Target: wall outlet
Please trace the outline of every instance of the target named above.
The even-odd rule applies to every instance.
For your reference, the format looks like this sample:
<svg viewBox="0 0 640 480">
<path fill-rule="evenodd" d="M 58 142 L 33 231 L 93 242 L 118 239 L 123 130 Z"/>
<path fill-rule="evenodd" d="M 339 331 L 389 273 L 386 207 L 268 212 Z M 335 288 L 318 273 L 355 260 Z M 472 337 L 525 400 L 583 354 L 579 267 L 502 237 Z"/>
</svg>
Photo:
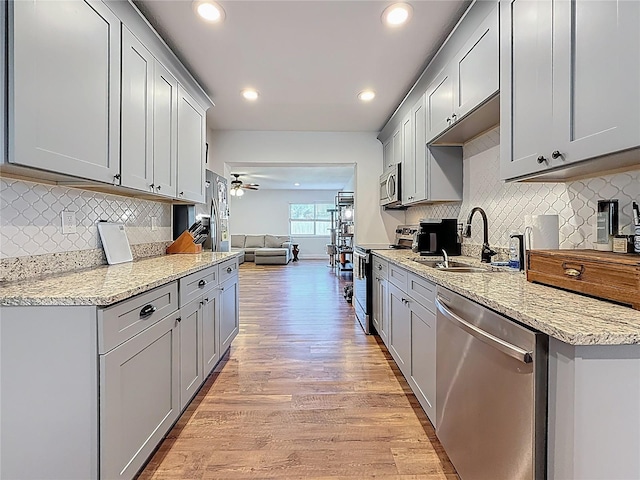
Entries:
<svg viewBox="0 0 640 480">
<path fill-rule="evenodd" d="M 62 211 L 62 234 L 72 234 L 76 233 L 76 217 L 75 212 L 69 211 Z"/>
<path fill-rule="evenodd" d="M 157 218 L 156 216 L 152 216 L 151 219 L 151 229 L 152 231 L 156 231 L 158 228 L 157 222 Z"/>
</svg>

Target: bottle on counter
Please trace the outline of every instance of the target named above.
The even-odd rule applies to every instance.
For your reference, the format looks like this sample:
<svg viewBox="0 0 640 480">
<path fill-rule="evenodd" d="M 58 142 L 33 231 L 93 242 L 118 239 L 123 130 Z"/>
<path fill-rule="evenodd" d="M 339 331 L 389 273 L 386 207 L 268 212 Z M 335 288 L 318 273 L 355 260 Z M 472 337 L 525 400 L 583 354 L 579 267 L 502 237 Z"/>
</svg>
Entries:
<svg viewBox="0 0 640 480">
<path fill-rule="evenodd" d="M 509 239 L 509 267 L 518 270 L 523 270 L 524 264 L 524 246 L 523 244 L 524 240 L 524 236 L 515 231 L 511 231 Z"/>
</svg>

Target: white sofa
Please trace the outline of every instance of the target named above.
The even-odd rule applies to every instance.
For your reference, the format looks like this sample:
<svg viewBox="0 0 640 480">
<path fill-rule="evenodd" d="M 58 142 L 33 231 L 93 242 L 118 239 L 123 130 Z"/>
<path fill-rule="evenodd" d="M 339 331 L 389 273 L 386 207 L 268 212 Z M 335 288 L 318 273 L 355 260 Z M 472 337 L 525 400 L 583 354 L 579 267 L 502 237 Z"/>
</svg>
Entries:
<svg viewBox="0 0 640 480">
<path fill-rule="evenodd" d="M 239 263 L 246 261 L 255 262 L 258 266 L 259 264 L 286 265 L 292 260 L 292 247 L 290 235 L 278 235 L 262 234 L 258 235 L 244 234 L 231 234 L 231 251 L 241 252 Z"/>
</svg>

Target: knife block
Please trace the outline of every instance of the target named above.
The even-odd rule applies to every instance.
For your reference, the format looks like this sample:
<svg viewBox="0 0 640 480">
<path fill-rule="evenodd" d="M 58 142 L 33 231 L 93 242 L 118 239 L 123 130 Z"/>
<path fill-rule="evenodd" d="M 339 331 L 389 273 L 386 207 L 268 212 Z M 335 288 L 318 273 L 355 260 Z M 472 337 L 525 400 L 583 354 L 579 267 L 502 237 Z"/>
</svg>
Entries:
<svg viewBox="0 0 640 480">
<path fill-rule="evenodd" d="M 195 253 L 202 253 L 202 244 L 194 244 L 194 238 L 189 231 L 184 231 L 172 244 L 167 247 L 166 252 L 168 254 Z"/>
</svg>

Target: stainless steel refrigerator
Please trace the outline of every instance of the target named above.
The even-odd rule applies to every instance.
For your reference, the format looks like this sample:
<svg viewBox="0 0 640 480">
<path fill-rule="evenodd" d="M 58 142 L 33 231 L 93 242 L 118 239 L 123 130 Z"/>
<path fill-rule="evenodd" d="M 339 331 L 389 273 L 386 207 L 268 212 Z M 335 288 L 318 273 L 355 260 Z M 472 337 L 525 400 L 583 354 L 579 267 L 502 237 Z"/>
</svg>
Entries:
<svg viewBox="0 0 640 480">
<path fill-rule="evenodd" d="M 207 216 L 209 223 L 209 235 L 203 246 L 204 250 L 225 252 L 230 250 L 228 223 L 229 218 L 227 180 L 223 177 L 208 170 L 206 172 L 206 196 L 205 205 L 206 213 L 202 216 L 205 222 Z"/>
</svg>

